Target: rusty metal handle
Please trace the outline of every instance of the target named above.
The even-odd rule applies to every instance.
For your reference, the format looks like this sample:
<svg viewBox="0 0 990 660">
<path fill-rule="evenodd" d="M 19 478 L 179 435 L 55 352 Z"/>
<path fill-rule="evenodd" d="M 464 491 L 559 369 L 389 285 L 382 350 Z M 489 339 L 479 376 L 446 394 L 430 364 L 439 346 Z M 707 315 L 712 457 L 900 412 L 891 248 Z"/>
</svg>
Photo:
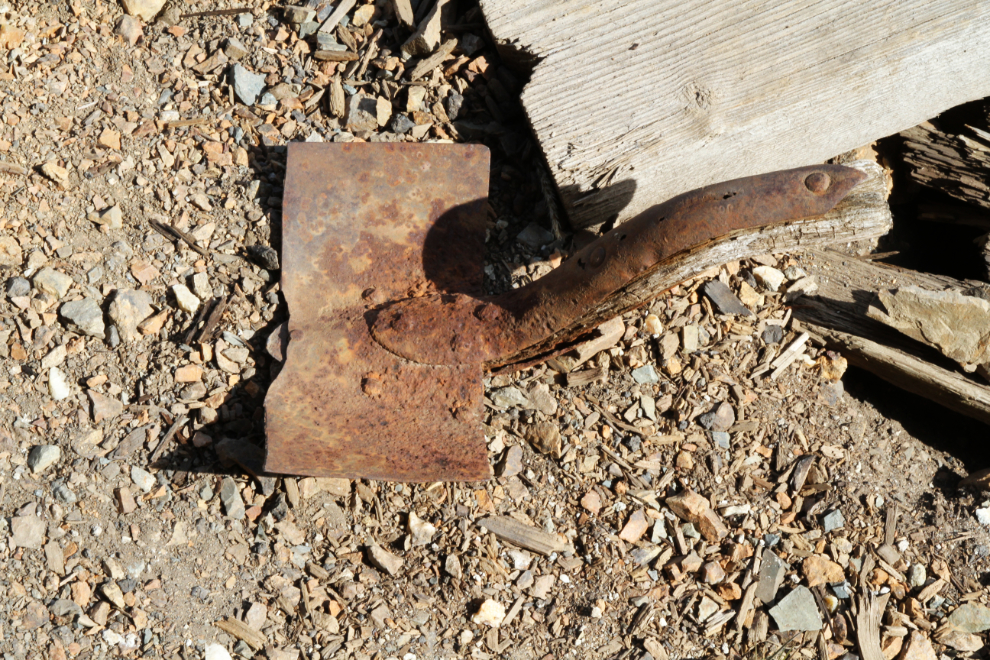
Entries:
<svg viewBox="0 0 990 660">
<path fill-rule="evenodd" d="M 740 230 L 761 227 L 824 214 L 830 210 L 866 177 L 861 171 L 838 165 L 822 165 L 782 171 L 722 183 L 689 192 L 653 207 L 608 232 L 542 278 L 526 286 L 500 295 L 477 298 L 461 294 L 438 294 L 396 301 L 379 310 L 371 328 L 374 339 L 390 352 L 415 362 L 438 365 L 493 363 L 538 342 L 573 323 L 602 300 L 656 269 L 660 264 L 683 251 Z"/>
</svg>

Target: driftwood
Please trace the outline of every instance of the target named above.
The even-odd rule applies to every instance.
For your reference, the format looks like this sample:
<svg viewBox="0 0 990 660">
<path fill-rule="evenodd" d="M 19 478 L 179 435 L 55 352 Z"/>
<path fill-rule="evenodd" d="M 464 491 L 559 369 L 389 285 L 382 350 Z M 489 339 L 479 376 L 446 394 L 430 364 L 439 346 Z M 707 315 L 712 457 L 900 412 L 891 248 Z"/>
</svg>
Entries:
<svg viewBox="0 0 990 660">
<path fill-rule="evenodd" d="M 832 251 L 809 252 L 805 269 L 817 276 L 819 288 L 814 297 L 801 298 L 795 305 L 794 317 L 813 338 L 842 353 L 851 364 L 864 369 L 901 388 L 937 402 L 952 410 L 990 424 L 990 388 L 976 376 L 967 376 L 960 371 L 957 365 L 937 351 L 906 336 L 867 316 L 867 308 L 874 302 L 877 292 L 912 285 L 935 291 L 952 290 L 971 293 L 980 283 L 958 281 L 949 277 L 895 268 Z"/>
<path fill-rule="evenodd" d="M 561 345 L 564 337 L 584 336 L 605 321 L 648 302 L 679 283 L 692 278 L 709 269 L 734 260 L 765 254 L 853 242 L 878 237 L 888 232 L 892 221 L 886 198 L 887 191 L 883 171 L 876 163 L 869 161 L 855 161 L 846 165 L 859 168 L 868 174 L 869 178 L 858 186 L 832 211 L 825 215 L 755 230 L 740 231 L 675 256 L 646 277 L 635 281 L 606 299 L 596 308 L 591 310 L 574 325 L 563 329 L 540 343 L 521 352 L 513 362 L 520 363 L 546 355 L 552 348 Z"/>
<path fill-rule="evenodd" d="M 990 133 L 973 126 L 966 126 L 966 133 L 955 134 L 942 131 L 926 122 L 901 133 L 904 140 L 904 160 L 910 168 L 910 177 L 920 184 L 946 193 L 958 199 L 990 209 L 990 137 Z"/>
<path fill-rule="evenodd" d="M 906 0 L 857 3 L 828 0 L 814 3 L 686 0 L 682 2 L 558 0 L 481 0 L 480 5 L 504 61 L 532 70 L 521 100 L 574 227 L 592 226 L 616 215 L 621 221 L 678 194 L 716 182 L 818 162 L 908 128 L 957 105 L 990 95 L 984 44 L 990 41 L 990 3 L 952 0 Z"/>
</svg>

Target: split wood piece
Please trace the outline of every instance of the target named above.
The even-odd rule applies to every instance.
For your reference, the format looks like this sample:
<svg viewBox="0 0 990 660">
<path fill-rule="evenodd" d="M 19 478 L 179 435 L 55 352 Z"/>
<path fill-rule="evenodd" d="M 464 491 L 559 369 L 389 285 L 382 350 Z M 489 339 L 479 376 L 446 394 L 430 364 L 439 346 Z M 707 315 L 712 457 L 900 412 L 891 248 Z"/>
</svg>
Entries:
<svg viewBox="0 0 990 660">
<path fill-rule="evenodd" d="M 216 627 L 243 641 L 257 651 L 265 647 L 266 640 L 265 636 L 252 628 L 245 623 L 236 619 L 230 618 L 213 623 Z"/>
<path fill-rule="evenodd" d="M 990 209 L 990 133 L 973 126 L 966 127 L 969 134 L 944 132 L 927 121 L 919 125 L 901 133 L 904 140 L 904 160 L 910 168 L 910 177 L 919 184 L 938 190 L 958 199 Z"/>
<path fill-rule="evenodd" d="M 801 298 L 795 306 L 794 317 L 813 338 L 842 353 L 851 365 L 865 369 L 896 386 L 934 401 L 952 410 L 990 424 L 990 388 L 975 377 L 968 377 L 957 370 L 957 365 L 936 350 L 911 339 L 867 316 L 867 309 L 880 289 L 893 289 L 911 284 L 930 290 L 969 290 L 972 284 L 945 276 L 916 272 L 852 258 L 834 251 L 812 252 L 803 267 L 816 276 L 820 287 L 814 298 Z"/>
<path fill-rule="evenodd" d="M 410 0 L 390 0 L 397 19 L 408 28 L 415 28 L 415 17 L 413 8 L 411 4 Z"/>
<path fill-rule="evenodd" d="M 319 28 L 318 32 L 331 33 L 340 22 L 356 4 L 356 0 L 342 0 Z"/>
<path fill-rule="evenodd" d="M 519 363 L 548 354 L 566 338 L 585 334 L 623 312 L 643 305 L 677 284 L 694 277 L 714 266 L 763 254 L 784 252 L 801 248 L 820 247 L 879 237 L 888 232 L 892 225 L 892 217 L 886 201 L 887 193 L 884 171 L 873 161 L 855 161 L 846 165 L 864 171 L 869 176 L 831 211 L 825 215 L 759 229 L 739 231 L 686 251 L 670 259 L 646 277 L 632 282 L 603 301 L 594 309 L 588 311 L 575 326 L 566 328 L 521 352 L 513 361 Z"/>
<path fill-rule="evenodd" d="M 207 305 L 202 305 L 200 309 L 183 338 L 183 343 L 190 346 L 197 343 L 207 343 L 212 339 L 227 307 L 228 298 L 216 297 Z M 199 326 L 202 321 L 203 325 Z"/>
<path fill-rule="evenodd" d="M 28 169 L 22 166 L 12 163 L 0 161 L 0 173 L 7 174 L 12 174 L 22 176 L 28 173 Z"/>
<path fill-rule="evenodd" d="M 208 251 L 197 244 L 193 237 L 177 228 L 167 225 L 156 220 L 148 220 L 151 227 L 167 238 L 173 240 L 179 240 L 186 243 L 191 249 L 203 256 L 208 256 Z"/>
<path fill-rule="evenodd" d="M 856 631 L 861 656 L 863 660 L 885 660 L 880 644 L 880 626 L 885 607 L 890 594 L 884 594 L 877 599 L 867 587 L 859 600 L 859 609 L 856 619 Z"/>
<path fill-rule="evenodd" d="M 414 81 L 422 77 L 431 71 L 435 67 L 439 65 L 447 58 L 457 45 L 458 41 L 456 38 L 446 40 L 435 53 L 417 63 L 410 73 L 410 80 Z"/>
<path fill-rule="evenodd" d="M 555 552 L 573 552 L 573 547 L 556 535 L 550 534 L 539 529 L 525 524 L 507 516 L 493 516 L 477 521 L 479 526 L 494 534 L 501 539 L 523 548 L 545 556 Z"/>
<path fill-rule="evenodd" d="M 504 62 L 532 72 L 521 99 L 574 228 L 597 225 L 616 215 L 622 221 L 670 197 L 711 183 L 820 161 L 908 128 L 964 102 L 990 95 L 990 78 L 985 74 L 984 53 L 973 45 L 990 41 L 990 3 L 925 0 L 850 5 L 839 0 L 816 3 L 757 3 L 741 0 L 660 3 L 644 0 L 617 3 L 582 0 L 481 0 L 480 5 Z M 849 57 L 835 57 L 835 53 L 855 53 Z"/>
<path fill-rule="evenodd" d="M 188 416 L 182 415 L 174 422 L 153 452 L 149 458 L 148 463 L 153 464 L 158 460 L 166 447 L 174 436 L 188 421 Z"/>
</svg>

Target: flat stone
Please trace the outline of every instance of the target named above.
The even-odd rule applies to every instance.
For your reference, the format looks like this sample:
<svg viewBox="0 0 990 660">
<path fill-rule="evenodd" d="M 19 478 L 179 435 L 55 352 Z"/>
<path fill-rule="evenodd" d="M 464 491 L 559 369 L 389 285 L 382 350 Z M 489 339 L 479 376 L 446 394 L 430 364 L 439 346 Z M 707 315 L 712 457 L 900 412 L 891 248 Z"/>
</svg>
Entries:
<svg viewBox="0 0 990 660">
<path fill-rule="evenodd" d="M 232 37 L 227 40 L 224 50 L 225 55 L 231 60 L 238 60 L 248 55 L 249 51 L 248 50 L 239 39 Z"/>
<path fill-rule="evenodd" d="M 451 554 L 446 557 L 444 565 L 444 569 L 447 574 L 456 579 L 462 579 L 462 569 L 460 561 L 457 555 Z"/>
<path fill-rule="evenodd" d="M 649 529 L 649 524 L 646 519 L 644 512 L 640 509 L 633 513 L 629 518 L 619 534 L 619 538 L 630 543 L 635 543 L 640 540 L 645 533 Z"/>
<path fill-rule="evenodd" d="M 809 587 L 821 586 L 826 584 L 841 583 L 845 578 L 842 566 L 838 564 L 817 555 L 813 555 L 805 558 L 802 564 L 802 572 L 806 580 Z"/>
<path fill-rule="evenodd" d="M 227 515 L 230 519 L 239 520 L 245 516 L 245 508 L 244 503 L 236 483 L 231 477 L 224 477 L 221 484 L 220 497 Z"/>
<path fill-rule="evenodd" d="M 123 410 L 123 405 L 120 400 L 107 396 L 93 390 L 88 390 L 87 393 L 91 401 L 91 410 L 94 423 L 98 423 L 106 419 L 112 419 L 117 417 Z"/>
<path fill-rule="evenodd" d="M 134 17 L 124 14 L 119 17 L 115 24 L 114 33 L 122 37 L 125 43 L 130 46 L 134 46 L 143 35 L 143 31 L 140 21 Z"/>
<path fill-rule="evenodd" d="M 650 384 L 659 382 L 659 376 L 655 368 L 651 363 L 642 367 L 633 370 L 631 374 L 635 382 L 642 384 Z"/>
<path fill-rule="evenodd" d="M 193 364 L 189 364 L 176 369 L 174 378 L 176 383 L 192 383 L 201 381 L 203 370 L 199 365 Z"/>
<path fill-rule="evenodd" d="M 896 329 L 910 337 L 935 348 L 970 372 L 974 371 L 980 365 L 990 365 L 990 325 L 987 321 L 990 316 L 990 301 L 950 291 L 929 291 L 913 285 L 892 291 L 881 291 L 878 296 L 886 311 L 870 306 L 867 315 Z"/>
<path fill-rule="evenodd" d="M 959 607 L 948 616 L 948 622 L 958 630 L 967 633 L 980 633 L 990 629 L 990 608 L 974 603 L 966 603 Z"/>
<path fill-rule="evenodd" d="M 46 526 L 45 522 L 33 514 L 13 517 L 10 522 L 11 534 L 10 540 L 14 547 L 20 547 L 30 549 L 38 549 L 42 547 L 44 541 Z"/>
<path fill-rule="evenodd" d="M 956 630 L 947 630 L 937 635 L 936 639 L 939 643 L 943 644 L 963 653 L 974 653 L 984 646 L 983 638 L 981 636 Z"/>
<path fill-rule="evenodd" d="M 64 297 L 67 293 L 73 282 L 71 277 L 50 267 L 42 268 L 34 277 L 33 282 L 34 288 L 44 293 L 60 298 Z"/>
<path fill-rule="evenodd" d="M 719 605 L 707 596 L 703 596 L 698 606 L 697 618 L 699 622 L 704 622 L 720 610 Z"/>
<path fill-rule="evenodd" d="M 529 400 L 523 392 L 514 387 L 505 387 L 499 389 L 493 390 L 490 395 L 490 399 L 495 406 L 499 408 L 509 408 L 515 406 L 524 408 L 529 406 Z"/>
<path fill-rule="evenodd" d="M 31 283 L 26 279 L 22 277 L 13 277 L 8 279 L 5 285 L 5 291 L 8 298 L 26 297 L 30 294 L 31 288 Z"/>
<path fill-rule="evenodd" d="M 668 497 L 666 501 L 667 506 L 677 515 L 686 521 L 694 524 L 703 537 L 710 542 L 717 543 L 728 535 L 728 530 L 716 513 L 711 510 L 708 500 L 689 489 L 687 489 L 677 495 Z"/>
<path fill-rule="evenodd" d="M 705 283 L 703 287 L 703 292 L 710 300 L 718 313 L 723 314 L 734 314 L 753 317 L 754 313 L 744 305 L 735 295 L 728 286 L 718 280 L 713 280 Z"/>
<path fill-rule="evenodd" d="M 130 472 L 130 476 L 133 483 L 139 487 L 143 492 L 148 493 L 154 488 L 157 483 L 156 478 L 151 474 L 145 470 L 137 466 L 133 466 Z"/>
<path fill-rule="evenodd" d="M 65 302 L 59 309 L 59 315 L 66 321 L 69 329 L 82 335 L 96 337 L 101 339 L 105 338 L 105 327 L 102 310 L 98 302 L 92 298 L 85 298 L 80 300 Z"/>
<path fill-rule="evenodd" d="M 600 512 L 602 505 L 601 497 L 596 490 L 590 490 L 581 498 L 580 503 L 581 507 L 588 511 L 593 515 L 596 515 Z"/>
<path fill-rule="evenodd" d="M 770 550 L 763 552 L 758 580 L 758 586 L 755 594 L 763 603 L 770 603 L 774 601 L 777 593 L 783 581 L 785 574 L 789 567 L 777 554 Z"/>
<path fill-rule="evenodd" d="M 48 385 L 50 394 L 55 401 L 61 401 L 69 397 L 72 391 L 65 375 L 58 367 L 52 367 L 49 371 Z"/>
<path fill-rule="evenodd" d="M 497 466 L 496 471 L 497 476 L 507 478 L 515 476 L 522 472 L 523 466 L 522 460 L 523 456 L 522 448 L 518 445 L 513 445 L 505 450 L 502 457 Z"/>
<path fill-rule="evenodd" d="M 240 101 L 246 105 L 254 105 L 265 88 L 265 75 L 253 73 L 238 63 L 235 63 L 231 68 L 231 79 L 235 94 Z"/>
<path fill-rule="evenodd" d="M 369 561 L 376 567 L 393 576 L 397 574 L 402 567 L 404 562 L 402 558 L 395 555 L 385 550 L 375 543 L 367 545 Z"/>
<path fill-rule="evenodd" d="M 250 627 L 255 630 L 261 630 L 267 620 L 268 609 L 263 603 L 252 603 L 244 617 L 244 622 Z"/>
<path fill-rule="evenodd" d="M 419 518 L 419 517 L 414 511 L 409 514 L 408 526 L 410 533 L 412 546 L 415 547 L 428 545 L 433 539 L 437 531 L 436 527 L 430 523 Z"/>
<path fill-rule="evenodd" d="M 836 509 L 824 515 L 822 519 L 823 529 L 823 533 L 827 534 L 834 530 L 844 528 L 844 519 L 840 510 Z"/>
<path fill-rule="evenodd" d="M 697 421 L 703 428 L 713 431 L 727 431 L 734 424 L 736 419 L 734 410 L 731 405 L 726 402 L 722 402 L 713 410 L 698 416 Z"/>
<path fill-rule="evenodd" d="M 766 344 L 779 344 L 783 339 L 784 333 L 783 326 L 779 325 L 768 325 L 764 330 L 761 337 Z"/>
<path fill-rule="evenodd" d="M 724 570 L 718 562 L 711 561 L 704 564 L 701 569 L 701 580 L 707 584 L 717 584 L 723 581 L 726 575 Z"/>
<path fill-rule="evenodd" d="M 121 229 L 123 225 L 122 220 L 122 212 L 119 205 L 114 205 L 99 212 L 93 211 L 86 216 L 88 220 L 102 226 L 106 226 L 110 229 Z"/>
<path fill-rule="evenodd" d="M 534 250 L 536 250 L 554 241 L 554 234 L 535 223 L 530 223 L 517 235 L 516 240 L 520 243 L 529 247 Z"/>
<path fill-rule="evenodd" d="M 899 660 L 938 660 L 938 656 L 935 652 L 930 640 L 921 632 L 916 630 L 911 632 L 910 636 L 899 657 Z"/>
<path fill-rule="evenodd" d="M 818 631 L 822 629 L 823 624 L 819 610 L 813 594 L 806 586 L 797 586 L 774 607 L 769 612 L 781 632 L 794 631 Z"/>
<path fill-rule="evenodd" d="M 548 383 L 537 383 L 526 395 L 528 402 L 527 408 L 535 410 L 542 413 L 548 417 L 554 417 L 557 411 L 558 405 L 557 400 L 550 391 Z"/>
<path fill-rule="evenodd" d="M 138 340 L 141 336 L 137 329 L 138 325 L 154 313 L 151 296 L 143 291 L 124 289 L 118 289 L 115 293 L 108 310 L 108 315 L 116 327 L 122 339 L 126 342 Z"/>
<path fill-rule="evenodd" d="M 122 4 L 125 12 L 131 16 L 135 16 L 149 23 L 161 10 L 167 0 L 122 0 Z"/>
<path fill-rule="evenodd" d="M 286 22 L 299 25 L 303 23 L 313 21 L 316 16 L 316 11 L 308 7 L 291 5 L 285 7 L 283 11 Z"/>
<path fill-rule="evenodd" d="M 769 266 L 760 266 L 753 269 L 752 273 L 757 282 L 765 289 L 772 292 L 777 292 L 786 280 L 784 273 L 777 269 Z"/>
<path fill-rule="evenodd" d="M 55 445 L 38 445 L 31 448 L 28 456 L 27 463 L 33 474 L 39 474 L 45 471 L 49 467 L 58 462 L 61 456 L 61 449 Z"/>
<path fill-rule="evenodd" d="M 362 132 L 377 131 L 378 127 L 377 108 L 377 103 L 375 98 L 366 96 L 362 94 L 358 93 L 352 95 L 348 101 L 346 119 L 346 129 L 350 132 Z"/>
<path fill-rule="evenodd" d="M 188 287 L 183 284 L 176 284 L 171 287 L 173 294 L 180 309 L 190 314 L 194 314 L 200 305 L 200 300 L 190 291 Z"/>
</svg>

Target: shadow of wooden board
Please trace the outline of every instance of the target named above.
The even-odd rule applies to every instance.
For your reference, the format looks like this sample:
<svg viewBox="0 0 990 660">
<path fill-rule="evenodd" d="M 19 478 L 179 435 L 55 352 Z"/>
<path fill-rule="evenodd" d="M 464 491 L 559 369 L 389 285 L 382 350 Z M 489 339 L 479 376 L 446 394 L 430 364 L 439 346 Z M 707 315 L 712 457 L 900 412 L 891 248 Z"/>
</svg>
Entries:
<svg viewBox="0 0 990 660">
<path fill-rule="evenodd" d="M 990 3 L 983 0 L 778 0 L 772 3 L 743 0 L 660 2 L 653 0 L 479 0 L 503 60 L 531 73 L 521 99 L 575 229 L 594 226 L 615 217 L 620 221 L 683 192 L 725 180 L 816 163 L 906 129 L 959 104 L 990 95 L 986 64 L 990 51 Z"/>
</svg>

